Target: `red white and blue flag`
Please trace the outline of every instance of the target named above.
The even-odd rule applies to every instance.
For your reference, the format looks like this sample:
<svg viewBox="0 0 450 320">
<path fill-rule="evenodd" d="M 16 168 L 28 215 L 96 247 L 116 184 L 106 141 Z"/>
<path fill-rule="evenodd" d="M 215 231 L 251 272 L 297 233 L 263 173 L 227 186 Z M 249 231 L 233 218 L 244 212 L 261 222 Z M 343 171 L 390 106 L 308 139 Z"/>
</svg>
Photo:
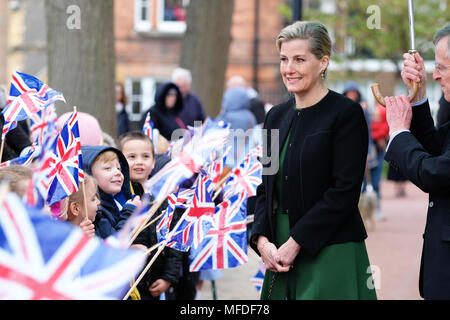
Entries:
<svg viewBox="0 0 450 320">
<path fill-rule="evenodd" d="M 166 198 L 171 193 L 175 190 L 175 188 L 185 180 L 191 178 L 194 174 L 200 170 L 204 163 L 204 159 L 192 151 L 192 144 L 190 144 L 184 149 L 151 178 L 147 182 L 147 186 L 152 196 L 153 196 L 156 202 Z"/>
<path fill-rule="evenodd" d="M 233 168 L 230 176 L 227 180 L 224 185 L 224 198 L 227 198 L 233 195 L 238 193 L 245 192 L 246 196 L 249 197 L 256 195 L 256 191 L 257 187 L 261 184 L 262 180 L 262 165 L 254 155 L 253 157 L 254 152 L 252 150 L 245 158 L 237 167 Z"/>
<path fill-rule="evenodd" d="M 54 90 L 38 79 L 30 75 L 22 73 L 16 71 L 12 76 L 10 92 L 7 106 L 5 108 L 2 112 L 6 122 L 20 121 L 31 117 L 32 114 L 42 110 L 51 105 L 57 101 L 66 101 L 61 93 Z"/>
<path fill-rule="evenodd" d="M 52 136 L 56 136 L 58 132 L 56 126 L 57 117 L 54 104 L 49 106 L 49 107 L 36 113 L 33 113 L 30 117 L 30 132 L 31 140 L 38 145 L 41 146 L 43 145 L 45 139 L 47 139 Z"/>
<path fill-rule="evenodd" d="M 130 281 L 141 268 L 146 259 L 145 253 L 136 249 L 121 250 L 107 246 L 99 238 L 86 236 L 82 230 L 67 223 L 52 219 L 45 214 L 30 207 L 26 207 L 15 194 L 8 194 L 0 208 L 0 299 L 15 300 L 68 300 L 75 299 L 88 300 L 111 299 L 122 299 L 130 286 Z"/>
<path fill-rule="evenodd" d="M 48 191 L 47 202 L 51 205 L 76 192 L 79 190 L 79 184 L 84 178 L 84 173 L 83 169 L 80 137 L 79 133 L 77 112 L 74 111 L 62 128 L 58 138 L 54 144 L 53 149 L 48 160 L 48 165 L 51 169 L 48 175 L 48 183 L 49 187 Z"/>
<path fill-rule="evenodd" d="M 142 129 L 142 133 L 143 133 L 149 137 L 153 142 L 154 140 L 154 133 L 153 135 L 154 125 L 152 120 L 151 122 L 150 112 L 148 112 L 145 120 L 144 125 Z"/>
<path fill-rule="evenodd" d="M 160 237 L 159 242 L 166 241 L 166 246 L 182 251 L 186 251 L 190 246 L 197 247 L 200 243 L 205 235 L 212 226 L 215 207 L 214 203 L 211 198 L 211 181 L 205 176 L 201 176 L 197 181 L 194 194 L 191 201 L 185 204 L 187 208 L 171 232 L 166 235 L 166 237 Z M 159 233 L 163 236 L 164 234 Z"/>
<path fill-rule="evenodd" d="M 32 145 L 29 151 L 26 155 L 9 160 L 0 164 L 0 168 L 2 167 L 6 167 L 14 165 L 29 166 L 32 162 L 34 158 L 34 156 L 36 152 L 36 148 Z"/>
<path fill-rule="evenodd" d="M 246 204 L 246 195 L 242 192 L 222 202 L 216 209 L 214 216 L 214 225 L 208 232 L 198 248 L 191 248 L 190 259 L 190 271 L 231 268 L 244 264 L 248 261 L 247 250 L 247 239 Z"/>
<path fill-rule="evenodd" d="M 266 268 L 264 264 L 265 263 L 260 262 L 259 265 L 257 273 L 250 279 L 251 283 L 255 286 L 258 292 L 261 293 L 261 290 L 263 285 Z"/>
</svg>

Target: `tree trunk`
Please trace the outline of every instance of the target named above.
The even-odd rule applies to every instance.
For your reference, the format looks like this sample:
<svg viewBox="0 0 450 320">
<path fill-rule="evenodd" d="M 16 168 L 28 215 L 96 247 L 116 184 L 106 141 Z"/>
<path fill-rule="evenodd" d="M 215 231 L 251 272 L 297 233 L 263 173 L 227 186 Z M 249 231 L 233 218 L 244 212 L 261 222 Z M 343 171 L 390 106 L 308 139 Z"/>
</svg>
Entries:
<svg viewBox="0 0 450 320">
<path fill-rule="evenodd" d="M 183 39 L 183 47 L 180 66 L 191 70 L 193 80 L 192 85 L 192 91 L 199 95 L 202 100 L 206 113 L 214 118 L 220 111 L 223 92 L 225 81 L 225 75 L 228 63 L 229 47 L 231 40 L 231 31 L 232 15 L 234 7 L 234 0 L 196 0 L 190 2 L 187 12 L 187 27 L 185 35 Z"/>
<path fill-rule="evenodd" d="M 72 111 L 75 105 L 78 111 L 89 113 L 97 118 L 103 130 L 113 137 L 117 137 L 117 123 L 115 108 L 115 91 L 114 87 L 115 73 L 114 28 L 114 0 L 46 0 L 46 12 L 48 49 L 48 83 L 50 87 L 63 93 L 68 104 L 60 103 L 56 106 L 58 115 Z"/>
</svg>

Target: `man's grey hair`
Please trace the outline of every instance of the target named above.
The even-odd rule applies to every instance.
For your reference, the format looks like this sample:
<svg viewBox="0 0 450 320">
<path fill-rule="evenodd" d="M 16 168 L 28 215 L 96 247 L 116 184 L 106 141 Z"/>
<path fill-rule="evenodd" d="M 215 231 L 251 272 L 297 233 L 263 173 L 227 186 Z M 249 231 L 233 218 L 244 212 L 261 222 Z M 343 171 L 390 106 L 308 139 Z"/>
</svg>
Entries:
<svg viewBox="0 0 450 320">
<path fill-rule="evenodd" d="M 182 68 L 178 68 L 174 70 L 172 74 L 172 82 L 176 82 L 179 79 L 185 79 L 190 83 L 192 83 L 192 78 L 190 70 Z"/>
<path fill-rule="evenodd" d="M 448 36 L 447 41 L 448 48 L 447 53 L 447 57 L 449 57 L 450 59 L 450 24 L 448 24 L 445 26 L 437 32 L 434 36 L 433 41 L 434 45 L 438 45 L 436 44 L 442 39 Z"/>
</svg>

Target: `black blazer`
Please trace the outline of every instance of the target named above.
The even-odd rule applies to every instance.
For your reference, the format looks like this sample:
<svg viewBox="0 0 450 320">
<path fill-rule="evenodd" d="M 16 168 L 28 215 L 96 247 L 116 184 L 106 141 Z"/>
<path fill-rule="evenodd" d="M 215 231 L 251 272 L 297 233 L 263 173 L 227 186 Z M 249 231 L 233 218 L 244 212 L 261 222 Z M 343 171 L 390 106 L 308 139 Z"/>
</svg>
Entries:
<svg viewBox="0 0 450 320">
<path fill-rule="evenodd" d="M 428 102 L 421 105 L 413 107 L 413 115 L 410 132 L 403 132 L 393 138 L 385 155 L 385 159 L 401 172 L 420 189 L 429 194 L 429 203 L 425 229 L 423 236 L 424 240 L 421 263 L 419 285 L 420 295 L 426 299 L 450 299 L 450 122 L 435 130 Z"/>
<path fill-rule="evenodd" d="M 365 168 L 368 146 L 368 130 L 361 105 L 331 90 L 317 105 L 301 110 L 308 113 L 308 121 L 304 123 L 304 131 L 306 135 L 302 148 L 295 153 L 301 159 L 300 179 L 289 179 L 291 169 L 285 167 L 283 174 L 287 175 L 287 180 L 283 179 L 283 189 L 282 208 L 289 214 L 290 234 L 310 255 L 317 255 L 324 246 L 352 241 L 363 241 L 367 236 L 358 208 L 358 202 Z M 273 243 L 275 238 L 274 215 L 277 205 L 274 195 L 276 174 L 265 175 L 263 171 L 262 183 L 257 190 L 255 210 L 255 220 L 253 225 L 251 246 L 259 254 L 256 244 L 258 235 L 264 235 Z M 264 146 L 264 155 L 271 156 L 271 140 L 280 138 L 279 149 L 274 151 L 281 151 L 293 118 L 300 115 L 295 108 L 294 100 L 293 99 L 272 108 L 266 116 L 264 127 L 267 140 Z M 279 129 L 279 138 L 276 134 L 271 129 Z M 291 181 L 301 181 L 298 186 Z M 263 164 L 266 169 L 272 163 Z M 291 135 L 290 142 L 297 139 Z M 288 146 L 295 148 L 294 144 Z"/>
</svg>

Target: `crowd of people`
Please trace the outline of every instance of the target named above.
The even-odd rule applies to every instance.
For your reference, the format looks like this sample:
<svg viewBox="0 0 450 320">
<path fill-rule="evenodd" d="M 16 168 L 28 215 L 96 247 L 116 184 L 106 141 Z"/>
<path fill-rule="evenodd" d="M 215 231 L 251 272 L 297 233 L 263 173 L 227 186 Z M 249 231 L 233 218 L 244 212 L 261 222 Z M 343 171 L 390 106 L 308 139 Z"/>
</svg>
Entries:
<svg viewBox="0 0 450 320">
<path fill-rule="evenodd" d="M 430 115 L 426 94 L 426 77 L 422 57 L 406 54 L 402 79 L 408 86 L 410 81 L 420 82 L 419 93 L 411 103 L 403 97 L 386 97 L 386 108 L 379 105 L 368 107 L 356 83 L 348 82 L 341 94 L 327 88 L 325 81 L 332 50 L 331 40 L 325 26 L 318 22 L 297 22 L 281 30 L 276 42 L 280 55 L 280 71 L 283 82 L 290 94 L 289 100 L 273 108 L 266 114 L 264 104 L 241 76 L 231 77 L 227 82 L 222 101 L 222 109 L 216 120 L 230 124 L 230 129 L 246 131 L 258 126 L 267 130 L 267 145 L 271 144 L 271 129 L 279 130 L 279 168 L 276 174 L 263 175 L 257 194 L 248 201 L 249 212 L 256 214 L 249 235 L 249 245 L 260 255 L 266 269 L 261 299 L 376 299 L 375 289 L 367 286 L 367 271 L 370 264 L 365 244 L 367 233 L 358 208 L 359 195 L 363 192 L 368 178 L 377 195 L 377 219 L 386 219 L 381 208 L 381 180 L 385 159 L 389 162 L 388 179 L 398 182 L 397 198 L 405 196 L 402 183 L 408 179 L 430 195 L 429 217 L 424 237 L 425 241 L 420 292 L 424 298 L 449 298 L 448 271 L 443 270 L 449 257 L 435 229 L 446 226 L 448 206 L 448 134 L 449 124 L 442 120 L 436 129 Z M 78 226 L 88 235 L 105 239 L 119 231 L 144 198 L 152 198 L 146 182 L 171 159 L 164 153 L 175 132 L 205 121 L 207 116 L 200 100 L 190 89 L 192 80 L 188 69 L 174 70 L 171 80 L 157 87 L 153 106 L 143 112 L 140 124 L 142 129 L 148 114 L 159 133 L 157 142 L 141 131 L 132 129 L 126 110 L 127 101 L 123 85 L 116 82 L 116 106 L 118 129 L 115 139 L 104 133 L 93 115 L 80 112 L 80 132 L 85 180 L 78 191 L 49 208 L 50 215 Z M 166 247 L 130 297 L 134 299 L 173 299 L 192 300 L 197 297 L 203 281 L 221 278 L 221 272 L 189 272 L 189 253 Z M 435 36 L 437 65 L 433 77 L 443 88 L 442 112 L 439 118 L 443 119 L 446 106 L 450 100 L 449 77 L 450 30 L 448 25 Z M 22 121 L 7 134 L 2 160 L 6 161 L 20 156 L 32 144 L 26 121 Z M 23 197 L 33 171 L 25 166 L 7 166 L 0 169 L 0 179 L 10 181 L 10 190 Z M 132 246 L 145 251 L 158 243 L 155 223 L 138 235 Z M 245 156 L 235 151 L 226 164 L 232 168 Z M 69 114 L 58 117 L 57 127 L 61 128 Z M 0 91 L 0 105 L 6 106 L 5 93 Z M 232 142 L 238 145 L 249 144 L 245 135 L 242 141 Z M 167 202 L 158 209 L 159 213 L 167 207 Z M 234 150 L 248 150 L 234 146 Z"/>
</svg>

